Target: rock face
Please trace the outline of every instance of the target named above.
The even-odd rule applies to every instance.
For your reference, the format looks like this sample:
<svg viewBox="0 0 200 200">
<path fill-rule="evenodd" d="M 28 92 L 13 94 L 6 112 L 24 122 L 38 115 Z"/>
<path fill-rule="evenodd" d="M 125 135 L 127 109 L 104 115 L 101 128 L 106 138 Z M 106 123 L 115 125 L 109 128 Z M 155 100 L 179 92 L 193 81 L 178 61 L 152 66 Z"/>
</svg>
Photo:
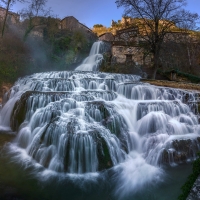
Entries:
<svg viewBox="0 0 200 200">
<path fill-rule="evenodd" d="M 200 176 L 199 176 L 193 186 L 191 190 L 189 195 L 186 200 L 200 200 Z"/>
<path fill-rule="evenodd" d="M 8 14 L 7 18 L 8 22 L 12 23 L 13 24 L 19 23 L 20 19 L 20 15 L 16 13 L 9 11 Z M 2 20 L 2 18 L 3 20 L 6 14 L 6 9 L 1 7 L 0 8 L 0 23 Z"/>
<path fill-rule="evenodd" d="M 176 140 L 172 141 L 172 149 L 168 150 L 164 150 L 163 153 L 162 158 L 162 162 L 167 164 L 168 163 L 176 163 L 180 164 L 181 163 L 185 163 L 189 160 L 195 160 L 196 158 L 196 154 L 198 151 L 200 143 L 200 139 L 199 137 L 193 140 L 189 139 L 185 140 Z M 173 159 L 173 160 L 170 159 L 174 158 Z"/>
</svg>

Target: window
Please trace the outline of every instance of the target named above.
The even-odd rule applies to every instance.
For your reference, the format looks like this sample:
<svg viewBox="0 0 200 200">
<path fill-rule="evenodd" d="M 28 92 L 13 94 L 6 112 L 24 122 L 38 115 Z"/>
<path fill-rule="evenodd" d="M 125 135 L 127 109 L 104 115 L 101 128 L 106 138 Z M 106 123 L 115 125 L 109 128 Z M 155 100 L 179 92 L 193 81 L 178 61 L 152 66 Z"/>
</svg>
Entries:
<svg viewBox="0 0 200 200">
<path fill-rule="evenodd" d="M 126 62 L 129 61 L 127 62 L 132 61 L 132 54 L 127 54 L 126 57 Z"/>
</svg>

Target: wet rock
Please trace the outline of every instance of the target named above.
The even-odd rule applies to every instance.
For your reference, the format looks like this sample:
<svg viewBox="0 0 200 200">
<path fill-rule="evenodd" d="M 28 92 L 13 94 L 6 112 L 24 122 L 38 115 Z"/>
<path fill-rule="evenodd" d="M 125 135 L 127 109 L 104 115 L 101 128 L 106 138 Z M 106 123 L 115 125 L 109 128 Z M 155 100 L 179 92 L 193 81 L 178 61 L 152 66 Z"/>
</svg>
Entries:
<svg viewBox="0 0 200 200">
<path fill-rule="evenodd" d="M 170 149 L 164 149 L 162 155 L 162 163 L 167 164 L 178 164 L 187 162 L 189 160 L 195 160 L 196 158 L 196 156 L 199 150 L 200 142 L 200 137 L 196 138 L 198 139 L 191 140 L 193 139 L 180 140 L 176 140 L 172 141 Z"/>
</svg>

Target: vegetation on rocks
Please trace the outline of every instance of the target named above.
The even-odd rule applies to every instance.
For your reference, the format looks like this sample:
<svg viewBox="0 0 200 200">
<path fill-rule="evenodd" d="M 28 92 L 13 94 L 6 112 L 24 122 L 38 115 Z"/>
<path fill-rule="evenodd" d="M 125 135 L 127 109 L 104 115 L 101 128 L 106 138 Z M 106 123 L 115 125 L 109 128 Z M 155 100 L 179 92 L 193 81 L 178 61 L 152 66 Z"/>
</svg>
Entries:
<svg viewBox="0 0 200 200">
<path fill-rule="evenodd" d="M 46 19 L 46 26 L 40 27 L 41 29 L 38 33 L 41 31 L 42 35 L 38 36 L 31 33 L 27 36 L 25 41 L 24 37 L 26 26 L 26 22 L 19 24 L 13 25 L 7 24 L 6 28 L 4 32 L 4 37 L 0 37 L 0 86 L 2 87 L 8 83 L 12 84 L 20 77 L 31 74 L 45 71 L 66 70 L 70 70 L 79 65 L 82 61 L 89 53 L 91 47 L 94 41 L 90 39 L 87 35 L 79 30 L 72 31 L 68 30 L 58 30 L 58 20 L 50 17 Z"/>
<path fill-rule="evenodd" d="M 186 183 L 183 185 L 181 189 L 182 189 L 182 193 L 178 198 L 178 200 L 185 200 L 188 196 L 193 185 L 198 177 L 200 173 L 200 153 L 198 153 L 198 157 L 193 163 L 193 168 L 191 176 L 190 174 L 189 177 L 187 179 Z"/>
</svg>

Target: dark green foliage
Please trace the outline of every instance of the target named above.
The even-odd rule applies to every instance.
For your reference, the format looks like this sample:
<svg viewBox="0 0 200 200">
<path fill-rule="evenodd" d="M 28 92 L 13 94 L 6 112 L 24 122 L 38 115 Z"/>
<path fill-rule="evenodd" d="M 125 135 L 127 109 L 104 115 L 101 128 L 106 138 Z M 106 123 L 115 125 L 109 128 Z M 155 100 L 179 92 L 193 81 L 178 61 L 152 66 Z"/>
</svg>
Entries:
<svg viewBox="0 0 200 200">
<path fill-rule="evenodd" d="M 184 76 L 189 79 L 192 83 L 199 83 L 200 81 L 200 77 L 196 76 L 191 74 L 185 73 L 178 71 L 177 74 L 183 76 Z"/>
<path fill-rule="evenodd" d="M 93 43 L 96 39 L 95 37 L 91 39 L 89 35 L 80 30 L 73 31 L 67 30 L 59 30 L 58 25 L 59 20 L 52 18 L 45 18 L 45 25 L 39 29 L 39 33 L 43 33 L 43 38 L 39 36 L 36 36 L 29 34 L 25 42 L 23 39 L 23 32 L 14 31 L 8 27 L 6 30 L 4 37 L 0 39 L 0 84 L 5 83 L 14 83 L 19 77 L 35 73 L 48 71 L 61 70 L 72 70 L 81 63 L 84 58 L 88 55 L 91 47 Z M 20 29 L 24 30 L 23 24 L 21 24 L 20 27 L 16 26 L 16 30 Z M 24 23 L 28 23 L 27 19 Z"/>
<path fill-rule="evenodd" d="M 8 82 L 13 83 L 21 74 L 22 70 L 24 69 L 26 65 L 26 61 L 25 56 L 29 57 L 28 56 L 28 51 L 25 44 L 21 41 L 19 36 L 15 35 L 10 32 L 5 32 L 4 37 L 0 39 L 0 84 L 3 82 Z"/>
<path fill-rule="evenodd" d="M 0 65 L 0 84 L 2 83 L 1 81 L 4 81 L 5 80 L 12 83 L 17 79 L 18 74 L 16 69 L 12 67 L 11 63 L 9 66 L 7 63 L 3 62 L 1 62 Z"/>
<path fill-rule="evenodd" d="M 67 50 L 69 49 L 69 46 L 72 39 L 68 36 L 64 37 L 59 38 L 53 42 L 53 52 L 54 54 L 59 56 L 63 55 L 66 51 Z"/>
<path fill-rule="evenodd" d="M 198 159 L 197 157 L 196 161 L 193 162 L 193 168 L 192 173 L 187 179 L 186 183 L 181 187 L 182 191 L 182 193 L 178 198 L 178 200 L 185 200 L 188 196 L 192 187 L 195 182 L 197 178 L 200 174 L 200 153 L 198 153 Z"/>
<path fill-rule="evenodd" d="M 101 171 L 105 169 L 108 169 L 113 166 L 113 162 L 112 162 L 109 150 L 105 140 L 102 136 L 100 139 L 99 137 L 99 140 L 97 144 L 97 151 L 99 163 L 98 170 Z"/>
<path fill-rule="evenodd" d="M 91 40 L 87 35 L 80 30 L 71 31 L 67 30 L 62 30 L 58 31 L 55 33 L 54 29 L 50 26 L 45 28 L 44 34 L 44 38 L 45 42 L 49 47 L 48 58 L 52 60 L 52 62 L 58 70 L 66 70 L 70 69 L 70 66 L 78 64 L 87 56 L 88 56 L 90 49 L 94 41 L 94 39 Z"/>
<path fill-rule="evenodd" d="M 177 73 L 178 76 L 182 76 L 187 78 L 188 79 L 193 83 L 199 83 L 200 81 L 200 77 L 193 75 L 194 74 L 185 73 L 181 71 L 177 70 L 173 70 L 175 73 Z M 171 71 L 165 72 L 165 74 L 169 74 L 172 70 L 170 70 Z"/>
</svg>

